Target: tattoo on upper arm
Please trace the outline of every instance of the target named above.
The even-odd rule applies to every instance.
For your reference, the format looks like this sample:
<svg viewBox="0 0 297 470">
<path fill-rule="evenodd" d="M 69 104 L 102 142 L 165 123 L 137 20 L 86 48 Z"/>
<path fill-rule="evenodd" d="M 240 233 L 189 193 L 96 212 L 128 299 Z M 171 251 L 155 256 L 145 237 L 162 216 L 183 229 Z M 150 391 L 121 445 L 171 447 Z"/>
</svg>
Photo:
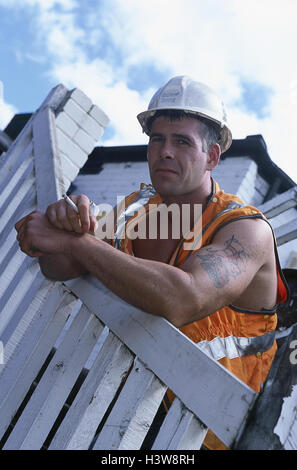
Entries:
<svg viewBox="0 0 297 470">
<path fill-rule="evenodd" d="M 233 236 L 225 242 L 225 248 L 220 250 L 213 249 L 212 247 L 206 249 L 206 253 L 199 253 L 199 250 L 194 254 L 202 260 L 201 265 L 206 271 L 216 287 L 219 288 L 223 287 L 228 284 L 231 278 L 235 279 L 242 273 L 246 271 L 247 264 L 249 256 L 240 242 Z"/>
</svg>

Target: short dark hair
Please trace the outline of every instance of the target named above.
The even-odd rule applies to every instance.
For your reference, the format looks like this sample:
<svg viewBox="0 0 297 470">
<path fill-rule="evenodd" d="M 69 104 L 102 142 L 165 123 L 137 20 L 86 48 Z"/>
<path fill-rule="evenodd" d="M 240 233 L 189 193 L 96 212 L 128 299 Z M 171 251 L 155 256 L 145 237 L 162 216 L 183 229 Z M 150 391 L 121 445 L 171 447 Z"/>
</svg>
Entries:
<svg viewBox="0 0 297 470">
<path fill-rule="evenodd" d="M 163 110 L 158 110 L 153 116 L 149 117 L 147 121 L 146 126 L 150 134 L 152 126 L 154 120 L 159 117 L 165 117 L 172 121 L 180 120 L 191 117 L 197 120 L 201 123 L 202 136 L 206 143 L 208 149 L 202 149 L 207 152 L 212 145 L 219 142 L 220 136 L 220 126 L 217 124 L 207 119 L 192 113 L 186 112 L 184 110 L 166 109 Z"/>
</svg>

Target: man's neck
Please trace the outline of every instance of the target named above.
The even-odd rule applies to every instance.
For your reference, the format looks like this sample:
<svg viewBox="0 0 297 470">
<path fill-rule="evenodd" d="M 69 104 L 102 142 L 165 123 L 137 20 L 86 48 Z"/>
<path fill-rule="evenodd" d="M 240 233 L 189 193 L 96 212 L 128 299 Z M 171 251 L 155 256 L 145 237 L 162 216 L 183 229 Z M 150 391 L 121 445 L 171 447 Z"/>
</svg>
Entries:
<svg viewBox="0 0 297 470">
<path fill-rule="evenodd" d="M 181 208 L 183 204 L 188 204 L 193 207 L 196 204 L 201 204 L 204 211 L 212 195 L 213 191 L 213 180 L 210 178 L 207 183 L 200 187 L 195 191 L 180 195 L 174 195 L 166 196 L 162 197 L 164 203 L 168 206 L 172 204 L 177 204 Z"/>
<path fill-rule="evenodd" d="M 197 220 L 197 214 L 201 214 L 206 208 L 213 194 L 213 181 L 210 177 L 208 184 L 195 193 L 193 192 L 187 194 L 165 197 L 163 198 L 163 202 L 168 206 L 175 204 L 179 206 L 179 212 L 181 216 L 180 222 L 182 223 L 183 214 L 187 214 L 186 217 L 190 217 L 190 227 L 193 228 Z M 189 212 L 183 212 L 183 206 L 189 206 Z M 197 212 L 197 205 L 201 207 Z M 169 212 L 169 223 L 171 218 Z"/>
</svg>

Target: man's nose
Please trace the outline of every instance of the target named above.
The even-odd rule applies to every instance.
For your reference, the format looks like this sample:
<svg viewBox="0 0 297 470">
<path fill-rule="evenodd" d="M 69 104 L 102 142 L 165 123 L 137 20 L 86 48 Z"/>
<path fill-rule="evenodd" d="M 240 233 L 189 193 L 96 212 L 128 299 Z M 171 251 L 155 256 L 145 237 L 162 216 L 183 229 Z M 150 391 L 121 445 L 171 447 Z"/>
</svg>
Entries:
<svg viewBox="0 0 297 470">
<path fill-rule="evenodd" d="M 169 141 L 164 141 L 162 146 L 160 150 L 160 158 L 163 159 L 173 159 L 174 157 L 174 150 L 172 146 Z"/>
</svg>

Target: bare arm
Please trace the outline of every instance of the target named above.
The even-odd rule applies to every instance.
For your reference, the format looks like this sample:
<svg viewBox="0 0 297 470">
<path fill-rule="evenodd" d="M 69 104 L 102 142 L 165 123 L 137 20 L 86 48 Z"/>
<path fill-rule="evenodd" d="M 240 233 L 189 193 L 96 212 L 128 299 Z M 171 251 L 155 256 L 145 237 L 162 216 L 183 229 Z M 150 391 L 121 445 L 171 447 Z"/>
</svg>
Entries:
<svg viewBox="0 0 297 470">
<path fill-rule="evenodd" d="M 87 270 L 97 277 L 111 290 L 120 297 L 139 308 L 152 314 L 165 317 L 176 326 L 180 327 L 190 322 L 204 318 L 224 306 L 234 302 L 247 288 L 255 277 L 267 265 L 267 259 L 273 255 L 273 246 L 271 230 L 264 221 L 249 220 L 233 222 L 219 231 L 212 244 L 199 250 L 196 254 L 191 256 L 181 269 L 159 262 L 141 259 L 124 254 L 97 240 L 86 237 L 82 237 L 78 242 L 75 256 L 80 256 Z"/>
<path fill-rule="evenodd" d="M 273 237 L 271 229 L 265 221 L 257 219 L 252 220 L 244 219 L 240 221 L 234 221 L 220 230 L 214 238 L 211 244 L 199 250 L 188 258 L 182 268 L 193 277 L 193 283 L 200 288 L 193 291 L 197 298 L 196 302 L 199 303 L 199 316 L 204 317 L 227 305 L 232 304 L 243 308 L 259 310 L 264 306 L 270 308 L 276 304 L 277 286 Z M 196 319 L 195 309 L 188 312 L 188 318 Z M 194 300 L 192 305 L 196 305 Z"/>
<path fill-rule="evenodd" d="M 33 221 L 28 221 L 20 243 L 23 250 L 32 256 L 28 251 L 31 243 L 36 245 L 42 254 L 53 255 L 66 255 L 79 264 L 84 272 L 89 272 L 95 276 L 117 295 L 129 303 L 149 313 L 164 317 L 178 327 L 207 316 L 224 306 L 234 302 L 247 288 L 260 271 L 264 269 L 271 254 L 271 230 L 265 222 L 258 220 L 232 222 L 220 230 L 210 245 L 201 249 L 186 261 L 181 269 L 162 263 L 130 256 L 117 250 L 88 233 L 80 234 L 50 227 L 37 233 Z"/>
<path fill-rule="evenodd" d="M 86 271 L 82 265 L 69 255 L 67 256 L 62 254 L 58 255 L 57 254 L 51 255 L 52 254 L 39 257 L 39 262 L 40 268 L 44 276 L 49 279 L 56 281 L 63 281 L 75 278 L 80 276 L 86 273 Z"/>
</svg>

